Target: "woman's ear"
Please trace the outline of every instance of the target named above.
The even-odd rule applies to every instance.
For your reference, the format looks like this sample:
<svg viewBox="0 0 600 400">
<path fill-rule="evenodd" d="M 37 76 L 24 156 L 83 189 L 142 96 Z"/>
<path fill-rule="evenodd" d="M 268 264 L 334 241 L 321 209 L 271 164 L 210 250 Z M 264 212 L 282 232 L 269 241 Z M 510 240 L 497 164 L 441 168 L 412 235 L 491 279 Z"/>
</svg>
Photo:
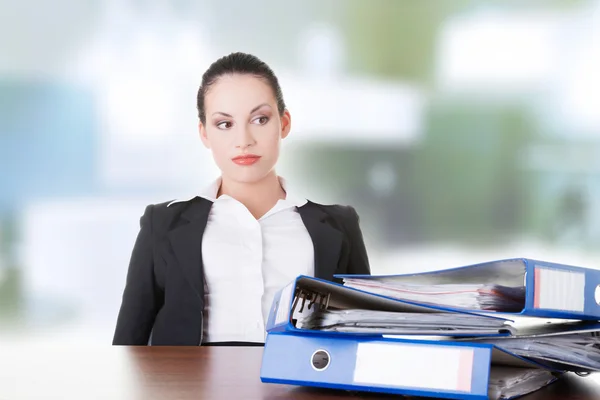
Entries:
<svg viewBox="0 0 600 400">
<path fill-rule="evenodd" d="M 207 134 L 205 126 L 202 122 L 199 122 L 199 134 L 202 141 L 204 145 L 207 149 L 210 149 L 210 144 Z"/>
<path fill-rule="evenodd" d="M 281 137 L 282 139 L 286 138 L 289 134 L 291 129 L 291 116 L 288 110 L 286 109 L 283 114 L 281 118 L 281 122 L 282 128 Z"/>
</svg>

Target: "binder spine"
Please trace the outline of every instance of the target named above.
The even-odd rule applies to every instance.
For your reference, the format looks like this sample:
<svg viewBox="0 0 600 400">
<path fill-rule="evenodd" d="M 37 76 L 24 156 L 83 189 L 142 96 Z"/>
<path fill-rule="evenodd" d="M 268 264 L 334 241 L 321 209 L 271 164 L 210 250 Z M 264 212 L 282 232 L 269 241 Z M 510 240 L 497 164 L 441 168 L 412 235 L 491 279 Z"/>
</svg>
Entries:
<svg viewBox="0 0 600 400">
<path fill-rule="evenodd" d="M 592 320 L 600 320 L 600 271 L 581 268 L 534 260 L 528 260 L 527 271 L 527 291 L 526 310 L 528 315 L 550 318 L 558 318 Z"/>
<path fill-rule="evenodd" d="M 442 398 L 487 400 L 492 347 L 479 345 L 461 345 L 436 342 L 348 337 L 333 337 L 286 332 L 268 334 L 261 370 L 261 380 L 266 383 L 290 384 L 348 390 L 354 390 Z M 315 355 L 323 355 L 315 365 Z"/>
</svg>

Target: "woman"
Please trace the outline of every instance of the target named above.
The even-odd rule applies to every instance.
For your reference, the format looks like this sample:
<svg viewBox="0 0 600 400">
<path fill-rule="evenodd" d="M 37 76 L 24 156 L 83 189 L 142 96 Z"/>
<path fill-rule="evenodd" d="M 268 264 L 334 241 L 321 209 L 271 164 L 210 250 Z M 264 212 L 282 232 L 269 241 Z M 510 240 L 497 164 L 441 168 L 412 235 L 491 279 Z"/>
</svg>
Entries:
<svg viewBox="0 0 600 400">
<path fill-rule="evenodd" d="M 301 273 L 332 281 L 334 274 L 370 274 L 370 268 L 357 214 L 351 206 L 320 205 L 298 197 L 275 171 L 281 142 L 291 131 L 291 116 L 285 105 L 277 78 L 266 64 L 252 55 L 234 53 L 215 61 L 204 74 L 197 98 L 200 138 L 210 151 L 222 174 L 213 184 L 192 198 L 148 206 L 140 220 L 140 231 L 133 249 L 113 343 L 120 345 L 195 345 L 240 342 L 262 344 L 265 338 L 265 323 L 275 293 Z"/>
</svg>

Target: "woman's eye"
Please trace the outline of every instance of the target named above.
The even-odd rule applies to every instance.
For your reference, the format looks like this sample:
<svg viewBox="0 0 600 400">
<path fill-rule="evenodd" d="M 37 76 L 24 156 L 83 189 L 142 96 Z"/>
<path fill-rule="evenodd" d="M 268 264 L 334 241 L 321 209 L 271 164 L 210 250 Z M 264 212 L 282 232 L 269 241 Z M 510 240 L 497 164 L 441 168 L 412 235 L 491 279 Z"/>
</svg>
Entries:
<svg viewBox="0 0 600 400">
<path fill-rule="evenodd" d="M 256 118 L 254 121 L 258 123 L 259 125 L 263 125 L 267 123 L 269 119 L 265 116 L 263 116 Z"/>
<path fill-rule="evenodd" d="M 224 121 L 219 123 L 215 126 L 220 129 L 227 129 L 231 128 L 232 124 L 230 121 Z"/>
</svg>

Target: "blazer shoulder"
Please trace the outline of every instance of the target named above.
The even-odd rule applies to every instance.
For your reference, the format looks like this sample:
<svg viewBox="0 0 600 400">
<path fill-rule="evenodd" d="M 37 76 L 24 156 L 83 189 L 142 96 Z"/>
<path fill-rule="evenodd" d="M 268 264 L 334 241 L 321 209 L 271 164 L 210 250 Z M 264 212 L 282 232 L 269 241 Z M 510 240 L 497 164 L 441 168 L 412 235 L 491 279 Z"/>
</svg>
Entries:
<svg viewBox="0 0 600 400">
<path fill-rule="evenodd" d="M 357 222 L 359 218 L 358 214 L 356 210 L 352 205 L 336 204 L 324 204 L 313 202 L 309 200 L 307 204 L 320 210 L 335 220 L 344 225 L 349 223 L 351 224 Z"/>
<path fill-rule="evenodd" d="M 153 231 L 158 233 L 170 230 L 181 219 L 183 214 L 197 208 L 202 205 L 206 206 L 209 201 L 201 197 L 197 197 L 186 201 L 176 201 L 172 200 L 148 204 L 145 209 L 143 217 L 149 218 L 151 222 Z"/>
</svg>

